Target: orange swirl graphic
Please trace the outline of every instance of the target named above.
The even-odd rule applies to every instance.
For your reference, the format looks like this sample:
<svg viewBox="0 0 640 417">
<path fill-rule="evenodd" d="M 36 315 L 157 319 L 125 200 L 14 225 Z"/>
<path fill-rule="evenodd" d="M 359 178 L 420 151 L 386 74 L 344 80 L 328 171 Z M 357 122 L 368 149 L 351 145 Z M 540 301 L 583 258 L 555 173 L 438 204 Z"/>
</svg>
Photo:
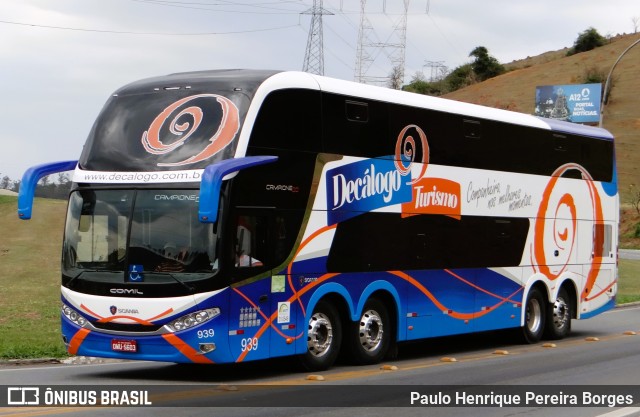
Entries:
<svg viewBox="0 0 640 417">
<path fill-rule="evenodd" d="M 483 316 L 494 310 L 507 302 L 512 302 L 511 298 L 521 291 L 522 291 L 522 287 L 519 288 L 507 297 L 502 297 L 484 290 L 482 291 L 501 300 L 494 305 L 478 311 L 469 313 L 463 313 L 454 311 L 448 308 L 439 301 L 430 291 L 414 278 L 407 274 L 401 271 L 387 271 L 391 274 L 400 277 L 411 284 L 433 302 L 434 305 L 443 312 L 447 312 L 448 315 L 454 318 L 462 320 L 469 320 L 478 318 Z M 462 280 L 470 285 L 471 285 L 467 280 Z M 452 274 L 453 276 L 457 277 L 456 275 Z M 451 273 L 448 269 L 447 272 Z"/>
<path fill-rule="evenodd" d="M 432 301 L 437 308 L 451 317 L 461 320 L 470 320 L 478 318 L 490 313 L 502 305 L 508 302 L 521 305 L 521 302 L 513 300 L 514 296 L 522 291 L 524 287 L 520 287 L 506 297 L 500 296 L 483 289 L 473 284 L 449 270 L 445 271 L 465 283 L 481 291 L 500 300 L 495 304 L 478 311 L 469 313 L 463 313 L 451 310 L 443 304 L 426 288 L 414 278 L 402 271 L 387 271 L 389 274 L 394 275 L 406 281 L 412 285 Z M 336 273 L 327 273 L 318 278 L 317 280 L 307 285 L 291 296 L 287 301 L 292 303 L 299 300 L 303 295 L 323 283 L 342 274 Z M 259 339 L 269 327 L 273 327 L 273 321 L 277 319 L 277 310 L 268 318 L 264 314 L 260 313 L 266 321 L 256 332 L 252 337 Z M 241 353 L 236 360 L 236 362 L 243 362 L 249 352 L 248 350 Z M 303 336 L 303 332 L 292 339 L 296 340 Z M 287 336 L 278 331 L 280 336 L 286 338 Z M 249 301 L 244 295 L 240 293 L 243 297 Z"/>
<path fill-rule="evenodd" d="M 292 269 L 294 261 L 303 249 L 307 245 L 317 237 L 321 234 L 325 232 L 336 228 L 337 224 L 327 226 L 323 227 L 313 233 L 306 239 L 301 243 L 292 260 L 289 264 L 287 270 L 287 279 L 289 287 L 292 291 L 295 297 L 297 294 L 297 290 L 295 286 L 292 281 Z M 302 314 L 306 314 L 304 306 L 300 298 L 298 297 L 298 302 L 301 308 Z"/>
<path fill-rule="evenodd" d="M 208 139 L 210 143 L 200 152 L 182 161 L 169 163 L 158 163 L 157 166 L 178 166 L 196 163 L 210 158 L 232 142 L 239 129 L 239 110 L 231 100 L 223 96 L 212 94 L 200 94 L 183 98 L 166 107 L 153 121 L 148 130 L 143 133 L 141 140 L 144 149 L 149 153 L 157 155 L 168 154 L 184 144 L 201 125 L 204 115 L 202 108 L 195 106 L 190 106 L 179 111 L 169 122 L 169 132 L 178 139 L 169 144 L 163 143 L 160 134 L 162 128 L 174 112 L 186 103 L 199 98 L 215 98 L 221 107 L 222 113 L 222 118 L 216 132 Z M 179 119 L 186 115 L 190 116 L 191 122 L 178 123 Z"/>
<path fill-rule="evenodd" d="M 596 224 L 602 223 L 604 218 L 601 200 L 595 186 L 594 180 L 584 167 L 574 163 L 569 163 L 559 167 L 554 173 L 543 193 L 537 216 L 534 232 L 534 239 L 532 253 L 540 272 L 550 280 L 556 280 L 568 267 L 570 256 L 574 248 L 577 229 L 577 209 L 572 195 L 568 193 L 563 194 L 558 200 L 553 221 L 553 235 L 551 240 L 558 249 L 566 252 L 566 261 L 559 271 L 553 272 L 547 262 L 545 250 L 545 229 L 551 198 L 559 178 L 569 170 L 578 170 L 582 175 L 584 182 L 588 188 L 592 206 L 593 219 Z M 597 278 L 600 269 L 601 257 L 593 256 L 586 282 L 580 297 L 585 300 Z M 558 228 L 558 214 L 561 207 L 565 207 L 569 210 L 571 217 L 571 229 L 564 227 Z"/>
<path fill-rule="evenodd" d="M 427 138 L 425 133 L 418 125 L 411 124 L 404 127 L 398 136 L 395 151 L 395 165 L 397 170 L 404 176 L 410 174 L 411 166 L 415 161 L 415 154 L 417 150 L 415 139 L 410 135 L 405 137 L 409 129 L 415 129 L 419 136 L 423 154 L 421 162 L 422 166 L 420 174 L 413 180 L 408 183 L 412 184 L 422 178 L 427 169 L 429 161 L 429 148 Z M 407 165 L 404 164 L 403 157 L 410 160 Z"/>
</svg>

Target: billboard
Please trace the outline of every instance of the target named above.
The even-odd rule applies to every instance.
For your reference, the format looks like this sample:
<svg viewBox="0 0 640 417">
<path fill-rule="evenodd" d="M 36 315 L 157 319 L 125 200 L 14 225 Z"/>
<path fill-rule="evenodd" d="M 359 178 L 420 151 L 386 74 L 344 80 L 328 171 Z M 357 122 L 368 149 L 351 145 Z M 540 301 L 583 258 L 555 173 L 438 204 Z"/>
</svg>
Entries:
<svg viewBox="0 0 640 417">
<path fill-rule="evenodd" d="M 535 114 L 538 116 L 577 123 L 599 123 L 600 113 L 601 94 L 602 88 L 600 83 L 593 84 L 558 85 L 552 86 L 540 86 L 536 87 L 536 93 Z"/>
</svg>

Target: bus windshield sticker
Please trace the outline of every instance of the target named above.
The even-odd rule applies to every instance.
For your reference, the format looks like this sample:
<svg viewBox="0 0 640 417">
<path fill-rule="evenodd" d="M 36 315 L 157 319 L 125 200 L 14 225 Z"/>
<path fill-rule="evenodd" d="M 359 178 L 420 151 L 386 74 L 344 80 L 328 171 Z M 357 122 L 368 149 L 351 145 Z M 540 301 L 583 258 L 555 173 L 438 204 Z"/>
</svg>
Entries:
<svg viewBox="0 0 640 417">
<path fill-rule="evenodd" d="M 130 264 L 129 267 L 128 282 L 143 282 L 143 265 L 139 264 Z"/>
<path fill-rule="evenodd" d="M 278 308 L 277 323 L 280 324 L 285 323 L 289 323 L 290 321 L 290 302 L 278 302 Z"/>
<path fill-rule="evenodd" d="M 271 292 L 274 293 L 280 293 L 285 292 L 285 275 L 274 275 L 273 277 L 272 275 L 271 286 Z"/>
</svg>

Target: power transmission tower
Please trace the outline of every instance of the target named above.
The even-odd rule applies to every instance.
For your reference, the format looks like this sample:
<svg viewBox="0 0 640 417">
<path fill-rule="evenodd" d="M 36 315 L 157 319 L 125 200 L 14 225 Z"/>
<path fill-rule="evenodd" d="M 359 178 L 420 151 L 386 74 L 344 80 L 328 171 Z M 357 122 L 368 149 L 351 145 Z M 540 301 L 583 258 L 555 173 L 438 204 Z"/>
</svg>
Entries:
<svg viewBox="0 0 640 417">
<path fill-rule="evenodd" d="M 334 15 L 322 7 L 323 0 L 313 0 L 313 7 L 300 14 L 309 14 L 312 16 L 303 65 L 303 71 L 319 75 L 324 75 L 324 62 L 323 39 L 323 30 L 322 15 Z"/>
<path fill-rule="evenodd" d="M 430 67 L 430 76 L 429 81 L 432 82 L 441 80 L 445 76 L 448 68 L 444 65 L 444 61 L 425 61 L 425 67 Z"/>
<path fill-rule="evenodd" d="M 355 80 L 360 83 L 375 84 L 389 86 L 392 82 L 392 74 L 404 81 L 406 39 L 407 17 L 410 0 L 403 0 L 404 8 L 398 20 L 394 25 L 391 33 L 385 42 L 378 41 L 372 24 L 367 15 L 366 0 L 361 0 L 361 16 L 358 37 L 357 53 L 355 71 Z M 385 54 L 392 68 L 385 68 L 383 73 L 373 74 L 371 70 L 372 65 L 381 54 Z M 386 0 L 383 0 L 383 13 L 386 13 Z"/>
</svg>

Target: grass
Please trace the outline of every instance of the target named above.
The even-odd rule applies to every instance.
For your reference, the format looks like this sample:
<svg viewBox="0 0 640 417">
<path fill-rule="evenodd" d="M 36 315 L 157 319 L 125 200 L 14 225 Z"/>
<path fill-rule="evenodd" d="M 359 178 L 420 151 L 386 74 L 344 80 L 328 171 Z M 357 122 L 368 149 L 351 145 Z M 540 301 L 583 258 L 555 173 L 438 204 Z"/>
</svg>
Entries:
<svg viewBox="0 0 640 417">
<path fill-rule="evenodd" d="M 17 197 L 0 196 L 0 291 L 3 295 L 0 299 L 0 358 L 62 357 L 66 355 L 60 332 L 60 263 L 61 243 L 66 205 L 66 201 L 36 199 L 32 221 L 22 221 L 17 218 L 16 209 Z"/>
<path fill-rule="evenodd" d="M 619 262 L 619 280 L 617 300 L 617 304 L 622 304 L 640 301 L 640 261 L 634 260 L 629 260 L 621 259 Z"/>
<path fill-rule="evenodd" d="M 60 263 L 61 243 L 66 206 L 66 202 L 60 200 L 36 199 L 32 221 L 22 221 L 17 218 L 16 209 L 16 197 L 0 196 L 0 294 L 0 359 L 63 357 L 67 355 L 61 340 L 60 325 Z M 618 302 L 640 301 L 640 261 L 620 260 L 619 278 Z"/>
</svg>

